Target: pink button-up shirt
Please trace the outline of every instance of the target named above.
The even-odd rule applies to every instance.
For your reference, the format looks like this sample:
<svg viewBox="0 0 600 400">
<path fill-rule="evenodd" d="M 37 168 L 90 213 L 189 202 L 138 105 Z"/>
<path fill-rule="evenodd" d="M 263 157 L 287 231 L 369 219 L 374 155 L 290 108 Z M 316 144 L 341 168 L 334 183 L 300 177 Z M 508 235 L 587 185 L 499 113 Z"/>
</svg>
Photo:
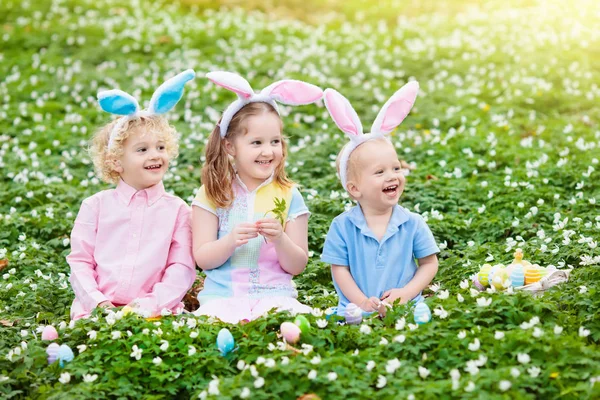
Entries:
<svg viewBox="0 0 600 400">
<path fill-rule="evenodd" d="M 181 300 L 193 284 L 196 276 L 195 265 L 192 253 L 191 214 L 188 205 L 178 197 L 166 193 L 162 182 L 147 189 L 138 191 L 120 179 L 117 188 L 100 192 L 84 200 L 75 221 L 71 236 L 71 253 L 66 257 L 71 269 L 70 281 L 76 296 L 71 309 L 71 319 L 78 319 L 89 315 L 98 304 L 107 300 L 116 305 L 125 305 L 134 302 L 141 309 L 153 316 L 160 314 L 164 308 L 176 312 L 182 309 Z"/>
</svg>

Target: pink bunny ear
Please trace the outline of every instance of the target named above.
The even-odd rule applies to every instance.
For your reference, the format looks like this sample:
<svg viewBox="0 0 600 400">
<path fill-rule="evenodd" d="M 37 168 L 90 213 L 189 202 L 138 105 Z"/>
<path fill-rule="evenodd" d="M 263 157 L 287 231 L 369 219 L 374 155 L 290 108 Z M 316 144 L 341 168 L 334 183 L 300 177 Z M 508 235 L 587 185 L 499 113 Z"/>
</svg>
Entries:
<svg viewBox="0 0 600 400">
<path fill-rule="evenodd" d="M 375 121 L 372 126 L 371 133 L 377 133 L 388 134 L 394 130 L 406 117 L 412 108 L 416 99 L 419 89 L 419 85 L 415 80 L 406 84 L 393 95 L 385 104 L 380 111 Z"/>
<path fill-rule="evenodd" d="M 361 122 L 356 112 L 346 98 L 334 89 L 329 88 L 324 91 L 324 102 L 332 118 L 340 130 L 351 136 L 359 136 L 363 134 L 363 130 Z"/>
<path fill-rule="evenodd" d="M 254 95 L 254 92 L 250 85 L 248 81 L 242 77 L 234 73 L 223 71 L 214 71 L 206 74 L 207 78 L 216 84 L 236 93 L 242 98 L 247 99 Z"/>
<path fill-rule="evenodd" d="M 274 83 L 265 88 L 261 93 L 271 97 L 277 102 L 288 105 L 302 105 L 314 103 L 322 98 L 323 94 L 322 89 L 314 85 L 298 80 L 282 80 Z"/>
</svg>

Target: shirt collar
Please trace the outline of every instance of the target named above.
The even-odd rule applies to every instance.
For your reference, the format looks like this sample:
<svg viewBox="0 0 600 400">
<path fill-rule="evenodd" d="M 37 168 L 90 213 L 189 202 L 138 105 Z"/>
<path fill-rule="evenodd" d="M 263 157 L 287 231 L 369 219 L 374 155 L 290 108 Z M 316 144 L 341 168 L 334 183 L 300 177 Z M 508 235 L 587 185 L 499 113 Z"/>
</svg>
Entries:
<svg viewBox="0 0 600 400">
<path fill-rule="evenodd" d="M 274 173 L 270 174 L 272 175 L 264 181 L 256 188 L 251 192 L 250 192 L 237 173 L 236 172 L 235 179 L 237 183 L 245 192 L 250 193 L 255 193 L 261 188 L 269 184 L 273 181 L 274 175 Z"/>
<path fill-rule="evenodd" d="M 400 225 L 409 220 L 409 216 L 408 211 L 399 205 L 395 205 L 392 211 L 392 214 L 385 234 L 382 242 L 390 236 L 398 231 Z M 360 229 L 363 235 L 375 238 L 374 234 L 368 226 L 360 204 L 359 204 L 350 210 L 348 215 L 349 219 L 356 227 Z"/>
<path fill-rule="evenodd" d="M 152 206 L 157 201 L 166 193 L 165 191 L 163 182 L 161 181 L 157 184 L 148 188 L 139 191 L 129 185 L 121 179 L 120 179 L 117 185 L 116 191 L 120 199 L 127 205 L 129 205 L 133 197 L 139 192 L 145 195 L 147 202 L 148 206 Z"/>
</svg>

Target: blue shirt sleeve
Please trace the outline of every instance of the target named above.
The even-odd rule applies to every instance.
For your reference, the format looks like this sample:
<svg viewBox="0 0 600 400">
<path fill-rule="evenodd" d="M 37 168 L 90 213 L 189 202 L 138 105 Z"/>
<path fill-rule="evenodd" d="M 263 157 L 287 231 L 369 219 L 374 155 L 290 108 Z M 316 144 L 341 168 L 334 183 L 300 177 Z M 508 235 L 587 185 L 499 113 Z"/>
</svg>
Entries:
<svg viewBox="0 0 600 400">
<path fill-rule="evenodd" d="M 295 186 L 292 190 L 292 197 L 290 202 L 290 206 L 287 217 L 287 221 L 293 220 L 301 215 L 307 214 L 311 215 L 298 189 Z"/>
<path fill-rule="evenodd" d="M 419 259 L 430 255 L 435 254 L 440 252 L 433 235 L 430 229 L 424 220 L 422 216 L 415 214 L 416 216 L 417 227 L 415 233 L 413 241 L 413 250 L 415 258 Z"/>
<path fill-rule="evenodd" d="M 343 266 L 349 266 L 348 248 L 341 228 L 338 221 L 334 220 L 331 225 L 324 244 L 323 252 L 321 256 L 321 261 L 331 264 Z"/>
</svg>

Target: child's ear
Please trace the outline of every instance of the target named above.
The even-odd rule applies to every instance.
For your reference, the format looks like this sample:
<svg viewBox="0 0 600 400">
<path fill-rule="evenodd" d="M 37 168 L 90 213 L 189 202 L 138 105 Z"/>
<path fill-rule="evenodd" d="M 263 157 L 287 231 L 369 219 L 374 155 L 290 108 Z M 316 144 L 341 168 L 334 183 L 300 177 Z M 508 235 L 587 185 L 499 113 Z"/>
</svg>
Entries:
<svg viewBox="0 0 600 400">
<path fill-rule="evenodd" d="M 232 142 L 231 141 L 227 139 L 223 139 L 224 143 L 225 150 L 229 156 L 235 157 L 235 149 Z"/>
<path fill-rule="evenodd" d="M 119 160 L 115 159 L 110 159 L 106 160 L 107 165 L 114 171 L 120 174 L 124 171 Z"/>
<path fill-rule="evenodd" d="M 362 195 L 358 187 L 354 181 L 348 181 L 346 185 L 348 193 L 355 199 L 359 199 Z"/>
</svg>

